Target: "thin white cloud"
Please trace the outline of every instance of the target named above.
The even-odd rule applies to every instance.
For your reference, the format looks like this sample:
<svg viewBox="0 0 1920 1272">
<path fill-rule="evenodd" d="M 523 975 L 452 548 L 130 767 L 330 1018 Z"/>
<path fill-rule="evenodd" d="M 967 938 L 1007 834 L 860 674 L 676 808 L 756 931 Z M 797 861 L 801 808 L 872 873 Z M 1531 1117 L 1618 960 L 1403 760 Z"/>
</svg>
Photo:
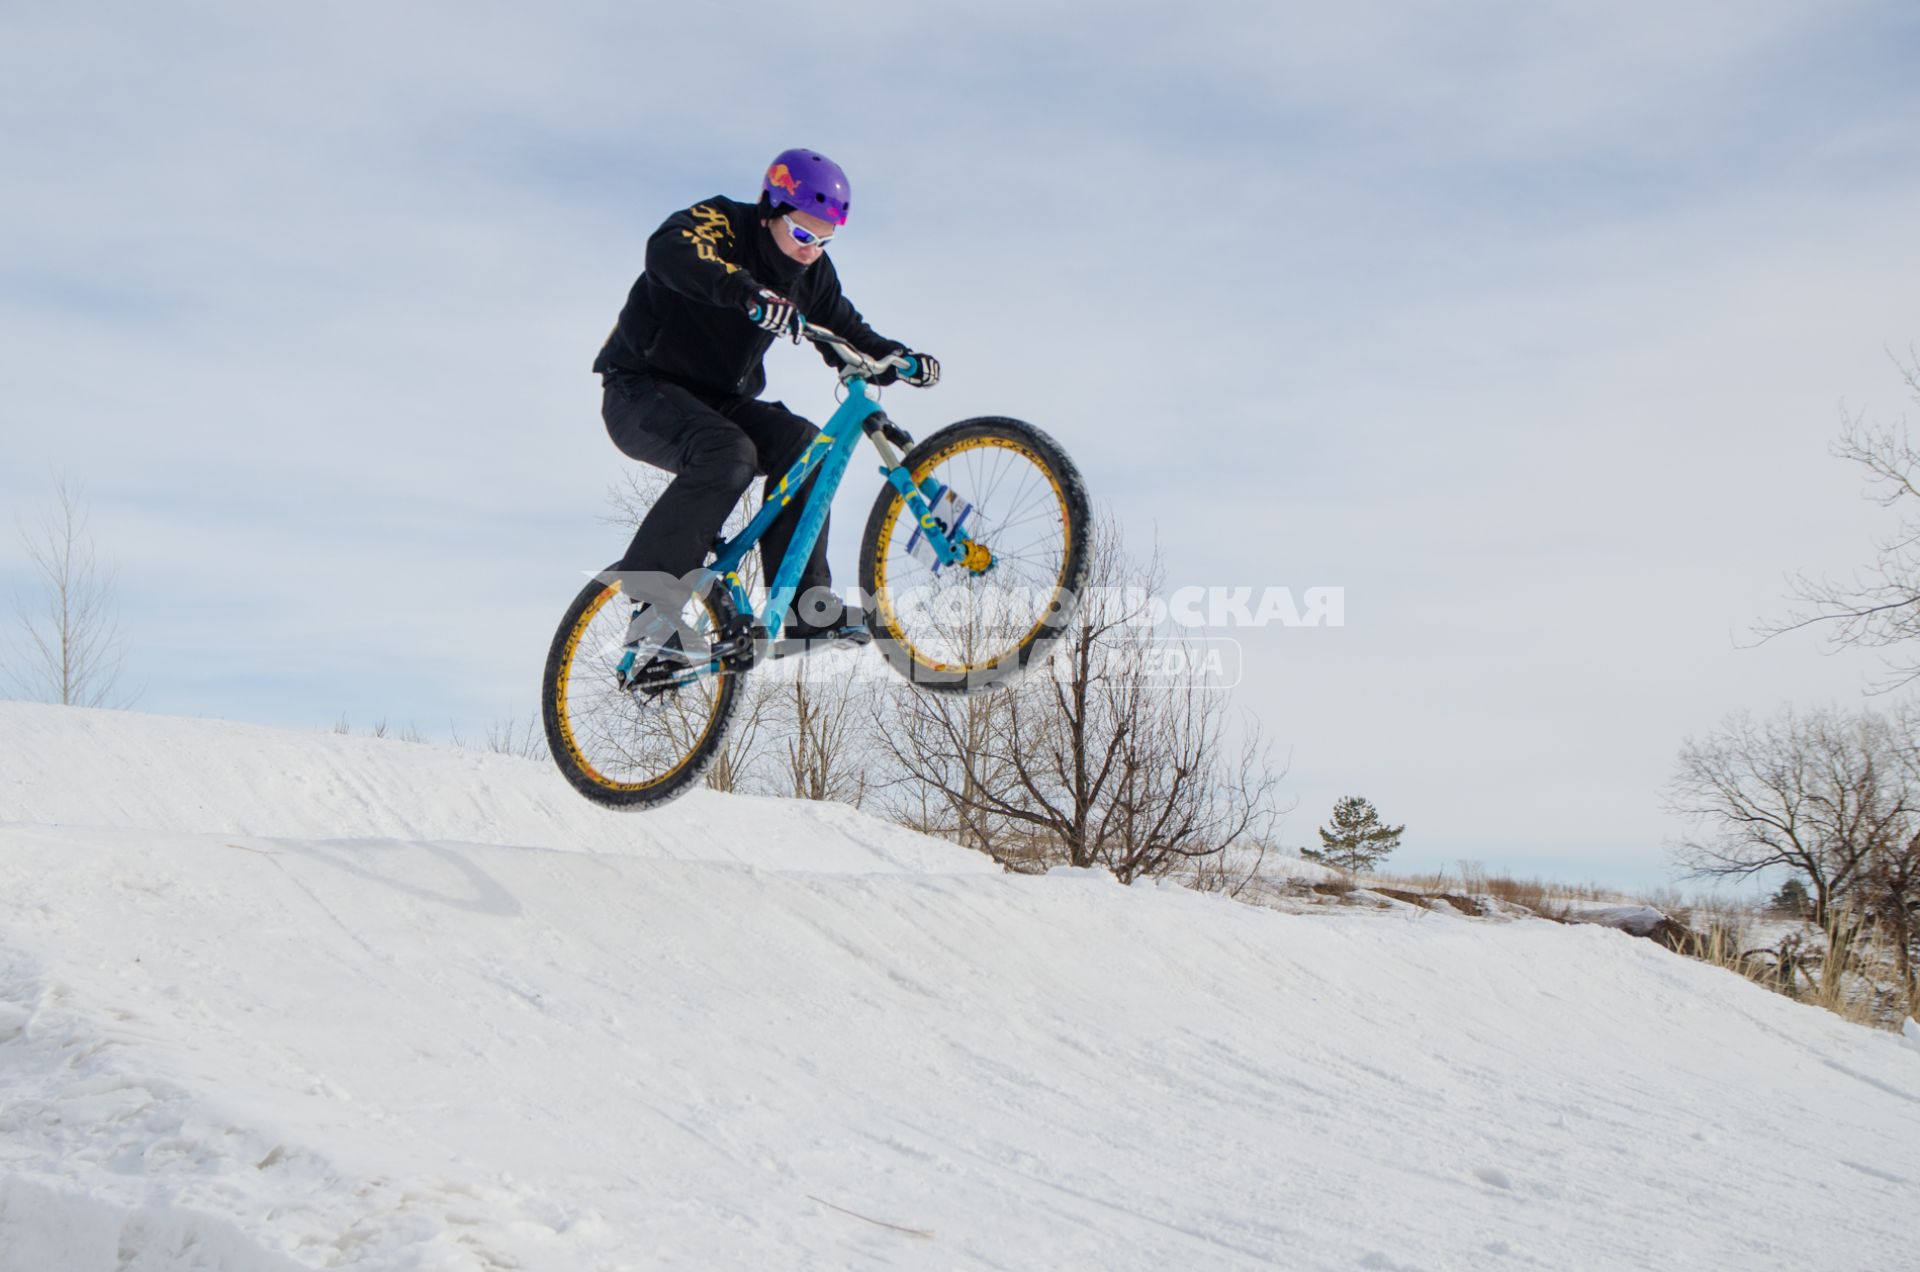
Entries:
<svg viewBox="0 0 1920 1272">
<path fill-rule="evenodd" d="M 1274 642 L 1247 696 L 1292 751 L 1302 792 L 1372 780 L 1410 793 L 1397 812 L 1449 855 L 1551 854 L 1530 836 L 1570 783 L 1608 810 L 1589 840 L 1644 843 L 1663 832 L 1647 786 L 1683 730 L 1765 695 L 1838 693 L 1850 672 L 1793 650 L 1742 656 L 1708 642 L 1756 615 L 1779 571 L 1846 561 L 1859 534 L 1846 474 L 1821 468 L 1835 400 L 1884 392 L 1883 345 L 1911 340 L 1914 315 L 1898 284 L 1920 191 L 1910 177 L 1920 100 L 1892 53 L 1915 37 L 1892 4 L 1428 4 L 1025 7 L 996 1 L 938 15 L 875 2 L 840 5 L 811 25 L 783 6 L 379 6 L 135 5 L 9 14 L 0 46 L 0 501 L 33 500 L 50 466 L 82 471 L 140 584 L 143 676 L 163 692 L 170 667 L 224 713 L 322 721 L 369 683 L 394 686 L 394 719 L 488 718 L 531 685 L 548 615 L 625 537 L 595 521 L 624 462 L 603 437 L 588 365 L 632 278 L 645 235 L 666 211 L 722 189 L 747 193 L 764 154 L 797 140 L 827 148 L 855 172 L 857 216 L 836 255 L 855 299 L 876 325 L 940 353 L 949 375 L 937 393 L 888 399 L 914 429 L 979 412 L 1024 414 L 1059 434 L 1136 526 L 1162 525 L 1176 578 L 1351 586 L 1352 628 Z M 771 393 L 823 417 L 833 387 L 807 355 L 781 351 Z M 1535 795 L 1499 804 L 1431 759 L 1462 748 Z M 867 496 L 858 469 L 835 513 L 843 577 Z M 1351 716 L 1358 695 L 1400 721 L 1392 745 Z M 167 598 L 229 596 L 250 601 L 208 620 Z M 1666 713 L 1610 708 L 1639 685 Z M 1621 595 L 1661 618 L 1620 624 Z"/>
</svg>

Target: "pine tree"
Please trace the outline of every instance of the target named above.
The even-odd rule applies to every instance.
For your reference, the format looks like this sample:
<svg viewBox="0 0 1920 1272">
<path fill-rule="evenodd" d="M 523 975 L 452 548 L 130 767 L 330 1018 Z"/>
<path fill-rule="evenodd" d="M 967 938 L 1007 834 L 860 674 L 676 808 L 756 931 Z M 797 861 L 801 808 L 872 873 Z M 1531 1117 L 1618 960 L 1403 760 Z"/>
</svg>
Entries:
<svg viewBox="0 0 1920 1272">
<path fill-rule="evenodd" d="M 1796 876 L 1787 880 L 1768 902 L 1769 909 L 1776 914 L 1797 918 L 1805 917 L 1811 907 L 1811 898 L 1803 882 Z"/>
<path fill-rule="evenodd" d="M 1383 824 L 1376 809 L 1368 799 L 1356 796 L 1341 798 L 1335 803 L 1331 822 L 1317 831 L 1323 844 L 1320 849 L 1304 849 L 1301 854 L 1306 859 L 1352 871 L 1372 871 L 1379 862 L 1398 847 L 1405 825 L 1394 827 Z"/>
</svg>

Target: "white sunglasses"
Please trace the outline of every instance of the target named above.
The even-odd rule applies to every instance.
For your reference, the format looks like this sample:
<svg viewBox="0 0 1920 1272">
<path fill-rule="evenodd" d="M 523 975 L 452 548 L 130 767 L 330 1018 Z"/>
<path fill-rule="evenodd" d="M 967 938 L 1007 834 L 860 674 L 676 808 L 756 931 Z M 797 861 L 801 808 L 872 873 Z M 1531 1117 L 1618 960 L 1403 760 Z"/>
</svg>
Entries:
<svg viewBox="0 0 1920 1272">
<path fill-rule="evenodd" d="M 786 224 L 789 234 L 796 243 L 805 247 L 816 247 L 824 250 L 835 235 L 831 234 L 821 236 L 794 221 L 791 216 L 783 214 L 782 219 Z"/>
</svg>

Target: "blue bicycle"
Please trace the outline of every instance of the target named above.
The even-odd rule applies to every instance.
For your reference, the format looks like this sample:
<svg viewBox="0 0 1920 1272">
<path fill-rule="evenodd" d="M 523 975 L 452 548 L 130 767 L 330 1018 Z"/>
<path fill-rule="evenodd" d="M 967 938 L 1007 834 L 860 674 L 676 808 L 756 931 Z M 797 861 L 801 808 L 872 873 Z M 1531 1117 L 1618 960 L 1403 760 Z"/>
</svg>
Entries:
<svg viewBox="0 0 1920 1272">
<path fill-rule="evenodd" d="M 1006 687 L 1036 661 L 1073 618 L 1088 565 L 1089 502 L 1076 466 L 1046 433 L 1016 419 L 984 416 L 947 426 L 918 444 L 883 412 L 868 382 L 891 366 L 911 374 L 910 356 L 872 359 L 826 328 L 808 325 L 803 334 L 837 354 L 846 397 L 805 453 L 768 491 L 767 501 L 738 536 L 718 543 L 678 614 L 678 652 L 686 664 L 665 682 L 637 686 L 622 581 L 612 569 L 597 575 L 571 603 L 552 641 L 543 676 L 542 712 L 551 754 L 568 781 L 587 798 L 611 807 L 642 808 L 670 801 L 696 784 L 718 753 L 739 697 L 742 675 L 760 662 L 799 651 L 777 639 L 831 502 L 863 436 L 877 447 L 886 483 L 875 502 L 860 544 L 859 589 L 876 647 L 912 684 L 934 691 L 968 693 Z M 787 550 L 758 608 L 740 575 L 742 563 L 778 513 L 816 469 L 818 473 Z"/>
</svg>

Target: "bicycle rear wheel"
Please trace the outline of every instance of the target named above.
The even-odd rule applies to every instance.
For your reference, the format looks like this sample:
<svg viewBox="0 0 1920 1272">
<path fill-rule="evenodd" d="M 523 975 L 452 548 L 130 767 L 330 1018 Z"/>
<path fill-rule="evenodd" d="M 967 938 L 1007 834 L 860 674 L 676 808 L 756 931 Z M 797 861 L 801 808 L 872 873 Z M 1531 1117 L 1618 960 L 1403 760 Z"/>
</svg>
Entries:
<svg viewBox="0 0 1920 1272">
<path fill-rule="evenodd" d="M 942 516 L 956 518 L 968 544 L 964 561 L 940 564 L 905 498 L 890 486 L 882 491 L 871 512 L 861 548 L 860 576 L 877 642 L 897 670 L 917 685 L 940 692 L 974 692 L 1009 686 L 1057 638 L 1076 612 L 1087 569 L 1089 509 L 1083 482 L 1073 462 L 1048 434 L 1019 420 L 985 416 L 948 426 L 915 445 L 902 462 Z"/>
<path fill-rule="evenodd" d="M 623 688 L 619 668 L 631 608 L 617 584 L 594 580 L 573 600 L 556 631 L 545 666 L 542 687 L 543 718 L 551 756 L 571 785 L 588 799 L 611 808 L 636 809 L 667 803 L 697 784 L 718 753 L 736 703 L 738 677 L 733 674 L 703 674 L 678 687 L 653 696 Z M 722 628 L 727 610 L 711 588 L 709 597 L 689 600 L 682 614 L 684 627 L 700 634 L 709 646 Z M 708 662 L 704 648 L 695 645 L 688 649 L 695 666 Z"/>
</svg>

